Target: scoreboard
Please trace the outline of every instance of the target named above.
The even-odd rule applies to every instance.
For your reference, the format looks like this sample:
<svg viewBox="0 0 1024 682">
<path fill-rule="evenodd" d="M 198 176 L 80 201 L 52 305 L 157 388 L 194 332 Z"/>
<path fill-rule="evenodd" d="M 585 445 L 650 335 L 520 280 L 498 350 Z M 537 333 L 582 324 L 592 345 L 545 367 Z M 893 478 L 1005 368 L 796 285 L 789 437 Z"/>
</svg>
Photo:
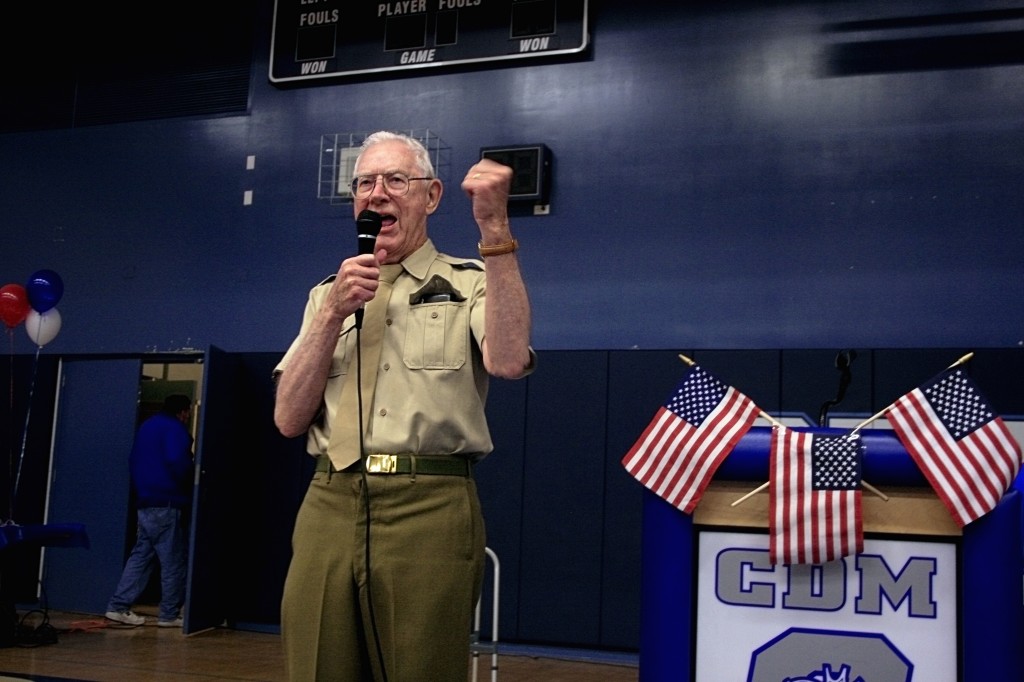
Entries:
<svg viewBox="0 0 1024 682">
<path fill-rule="evenodd" d="M 387 2 L 360 0 L 275 0 L 270 57 L 270 81 L 275 83 L 371 74 L 391 71 L 580 53 L 588 47 L 587 0 L 395 0 Z"/>
</svg>

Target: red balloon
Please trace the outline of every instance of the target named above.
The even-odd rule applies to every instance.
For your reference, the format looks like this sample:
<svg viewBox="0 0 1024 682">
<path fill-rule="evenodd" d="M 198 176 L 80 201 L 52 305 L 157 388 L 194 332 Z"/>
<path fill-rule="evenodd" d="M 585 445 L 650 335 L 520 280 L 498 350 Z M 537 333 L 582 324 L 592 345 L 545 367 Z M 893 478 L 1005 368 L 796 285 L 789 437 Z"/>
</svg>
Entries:
<svg viewBox="0 0 1024 682">
<path fill-rule="evenodd" d="M 25 288 L 18 284 L 12 283 L 0 287 L 0 317 L 8 328 L 13 328 L 24 322 L 31 308 Z"/>
</svg>

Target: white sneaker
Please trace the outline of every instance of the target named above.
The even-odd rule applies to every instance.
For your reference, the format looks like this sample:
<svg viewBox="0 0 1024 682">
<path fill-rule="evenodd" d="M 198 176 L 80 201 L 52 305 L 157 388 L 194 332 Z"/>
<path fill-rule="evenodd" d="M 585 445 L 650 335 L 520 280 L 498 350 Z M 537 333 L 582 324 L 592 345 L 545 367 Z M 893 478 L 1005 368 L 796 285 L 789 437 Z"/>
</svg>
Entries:
<svg viewBox="0 0 1024 682">
<path fill-rule="evenodd" d="M 183 627 L 183 618 L 179 617 L 171 620 L 166 620 L 162 619 L 158 620 L 157 625 L 158 627 L 167 628 L 179 628 Z"/>
<path fill-rule="evenodd" d="M 136 614 L 130 610 L 126 610 L 124 611 L 108 611 L 104 614 L 106 618 L 126 625 L 136 626 L 143 625 L 146 621 L 145 617 Z"/>
</svg>

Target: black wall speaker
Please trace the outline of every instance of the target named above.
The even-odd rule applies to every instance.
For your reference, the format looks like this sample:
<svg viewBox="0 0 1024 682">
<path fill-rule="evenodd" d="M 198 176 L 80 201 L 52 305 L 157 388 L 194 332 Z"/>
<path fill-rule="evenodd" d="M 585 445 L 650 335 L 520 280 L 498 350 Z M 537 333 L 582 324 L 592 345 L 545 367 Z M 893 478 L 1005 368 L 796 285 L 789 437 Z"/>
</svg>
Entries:
<svg viewBox="0 0 1024 682">
<path fill-rule="evenodd" d="M 487 158 L 511 167 L 514 171 L 509 201 L 527 201 L 537 204 L 549 204 L 551 161 L 551 153 L 547 146 L 542 144 L 481 148 L 481 158 Z"/>
</svg>

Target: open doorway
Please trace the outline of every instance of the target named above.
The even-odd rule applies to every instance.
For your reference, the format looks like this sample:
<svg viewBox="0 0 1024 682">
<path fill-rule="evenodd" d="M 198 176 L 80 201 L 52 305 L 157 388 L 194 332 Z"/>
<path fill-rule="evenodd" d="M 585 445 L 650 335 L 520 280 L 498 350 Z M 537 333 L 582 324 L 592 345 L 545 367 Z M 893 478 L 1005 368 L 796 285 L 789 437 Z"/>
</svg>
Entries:
<svg viewBox="0 0 1024 682">
<path fill-rule="evenodd" d="M 138 408 L 135 426 L 136 431 L 145 420 L 161 411 L 166 396 L 178 394 L 188 396 L 192 403 L 191 422 L 187 425 L 195 443 L 196 441 L 204 372 L 201 356 L 193 359 L 145 363 L 141 367 Z M 129 493 L 129 505 L 126 516 L 127 527 L 125 536 L 124 561 L 128 558 L 135 544 L 137 531 L 136 497 L 133 488 Z M 161 593 L 160 580 L 160 566 L 156 564 L 145 589 L 138 599 L 138 604 L 156 607 L 159 602 Z"/>
<path fill-rule="evenodd" d="M 197 432 L 197 423 L 202 393 L 203 372 L 204 368 L 201 357 L 189 360 L 155 363 L 143 363 L 141 373 L 139 395 L 139 407 L 136 427 L 161 409 L 164 399 L 170 394 L 183 394 L 191 399 L 193 404 L 192 419 L 189 429 L 195 439 Z"/>
</svg>

